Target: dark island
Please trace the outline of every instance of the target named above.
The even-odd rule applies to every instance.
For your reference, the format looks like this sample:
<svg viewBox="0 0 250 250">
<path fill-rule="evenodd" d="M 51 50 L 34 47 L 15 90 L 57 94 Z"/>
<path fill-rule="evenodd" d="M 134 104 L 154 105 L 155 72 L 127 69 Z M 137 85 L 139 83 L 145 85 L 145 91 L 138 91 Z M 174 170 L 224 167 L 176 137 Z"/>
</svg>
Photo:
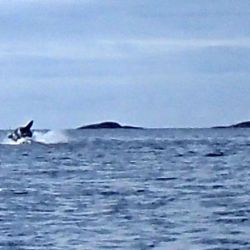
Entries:
<svg viewBox="0 0 250 250">
<path fill-rule="evenodd" d="M 235 124 L 227 126 L 220 126 L 212 127 L 217 129 L 230 128 L 250 128 L 250 121 L 244 121 L 246 122 L 242 122 Z"/>
<path fill-rule="evenodd" d="M 118 124 L 120 123 L 112 122 L 103 122 L 101 123 L 93 124 L 82 126 L 76 129 L 143 129 L 142 127 L 130 126 L 125 126 Z"/>
</svg>

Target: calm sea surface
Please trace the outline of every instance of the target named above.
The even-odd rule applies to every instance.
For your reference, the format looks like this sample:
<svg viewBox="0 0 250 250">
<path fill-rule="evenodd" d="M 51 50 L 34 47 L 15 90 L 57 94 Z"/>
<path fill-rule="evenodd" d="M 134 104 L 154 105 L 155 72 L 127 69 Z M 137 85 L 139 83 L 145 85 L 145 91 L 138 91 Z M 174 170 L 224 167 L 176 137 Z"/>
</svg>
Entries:
<svg viewBox="0 0 250 250">
<path fill-rule="evenodd" d="M 197 249 L 217 250 L 228 249 L 250 249 L 250 129 L 226 129 L 222 130 L 202 129 L 167 129 L 163 130 L 94 130 L 56 132 L 55 131 L 36 133 L 37 142 L 23 145 L 10 145 L 5 138 L 7 131 L 0 131 L 0 215 L 0 249 L 6 250 L 21 249 L 78 250 L 99 249 L 172 249 L 176 250 Z"/>
</svg>

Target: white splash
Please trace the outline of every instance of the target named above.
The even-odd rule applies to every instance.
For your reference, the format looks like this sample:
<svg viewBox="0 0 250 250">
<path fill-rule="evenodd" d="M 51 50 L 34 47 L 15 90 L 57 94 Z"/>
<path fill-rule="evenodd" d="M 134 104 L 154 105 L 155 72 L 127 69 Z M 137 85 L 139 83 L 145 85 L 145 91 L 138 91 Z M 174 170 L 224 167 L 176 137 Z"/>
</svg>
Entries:
<svg viewBox="0 0 250 250">
<path fill-rule="evenodd" d="M 17 141 L 13 141 L 13 140 L 8 138 L 4 138 L 0 144 L 13 145 L 27 144 L 31 144 L 32 143 L 32 139 L 28 138 L 22 138 Z"/>
<path fill-rule="evenodd" d="M 64 131 L 55 131 L 41 132 L 35 131 L 32 138 L 22 138 L 16 141 L 13 141 L 13 140 L 6 137 L 0 143 L 0 144 L 13 145 L 27 144 L 36 143 L 51 144 L 68 143 L 69 141 L 69 139 Z"/>
<path fill-rule="evenodd" d="M 33 135 L 33 141 L 46 144 L 53 144 L 64 143 L 68 143 L 69 140 L 67 136 L 64 131 L 49 131 L 44 133 L 42 132 L 35 131 Z"/>
</svg>

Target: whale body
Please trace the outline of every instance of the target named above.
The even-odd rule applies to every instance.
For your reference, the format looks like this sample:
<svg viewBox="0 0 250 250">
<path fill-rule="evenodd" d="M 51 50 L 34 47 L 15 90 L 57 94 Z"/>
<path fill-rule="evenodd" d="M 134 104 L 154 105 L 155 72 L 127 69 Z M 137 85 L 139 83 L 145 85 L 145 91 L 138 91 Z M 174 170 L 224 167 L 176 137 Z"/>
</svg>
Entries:
<svg viewBox="0 0 250 250">
<path fill-rule="evenodd" d="M 31 128 L 33 124 L 33 120 L 32 120 L 28 122 L 26 126 L 20 127 L 11 132 L 8 136 L 9 139 L 11 139 L 16 142 L 21 139 L 26 138 L 32 138 L 33 132 L 32 134 Z"/>
</svg>

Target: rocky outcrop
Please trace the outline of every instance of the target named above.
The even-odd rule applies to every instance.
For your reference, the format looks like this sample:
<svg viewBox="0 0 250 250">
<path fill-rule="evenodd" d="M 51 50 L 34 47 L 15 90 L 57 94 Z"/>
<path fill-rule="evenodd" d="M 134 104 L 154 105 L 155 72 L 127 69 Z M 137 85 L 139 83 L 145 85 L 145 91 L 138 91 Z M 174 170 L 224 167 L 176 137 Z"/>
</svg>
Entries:
<svg viewBox="0 0 250 250">
<path fill-rule="evenodd" d="M 235 124 L 227 126 L 218 126 L 212 128 L 250 128 L 250 121 L 244 121 L 246 122 L 242 122 Z"/>
<path fill-rule="evenodd" d="M 140 127 L 130 126 L 125 126 L 118 124 L 120 123 L 115 122 L 111 122 L 107 121 L 109 122 L 104 122 L 100 123 L 87 125 L 79 127 L 78 129 L 144 129 Z"/>
</svg>

